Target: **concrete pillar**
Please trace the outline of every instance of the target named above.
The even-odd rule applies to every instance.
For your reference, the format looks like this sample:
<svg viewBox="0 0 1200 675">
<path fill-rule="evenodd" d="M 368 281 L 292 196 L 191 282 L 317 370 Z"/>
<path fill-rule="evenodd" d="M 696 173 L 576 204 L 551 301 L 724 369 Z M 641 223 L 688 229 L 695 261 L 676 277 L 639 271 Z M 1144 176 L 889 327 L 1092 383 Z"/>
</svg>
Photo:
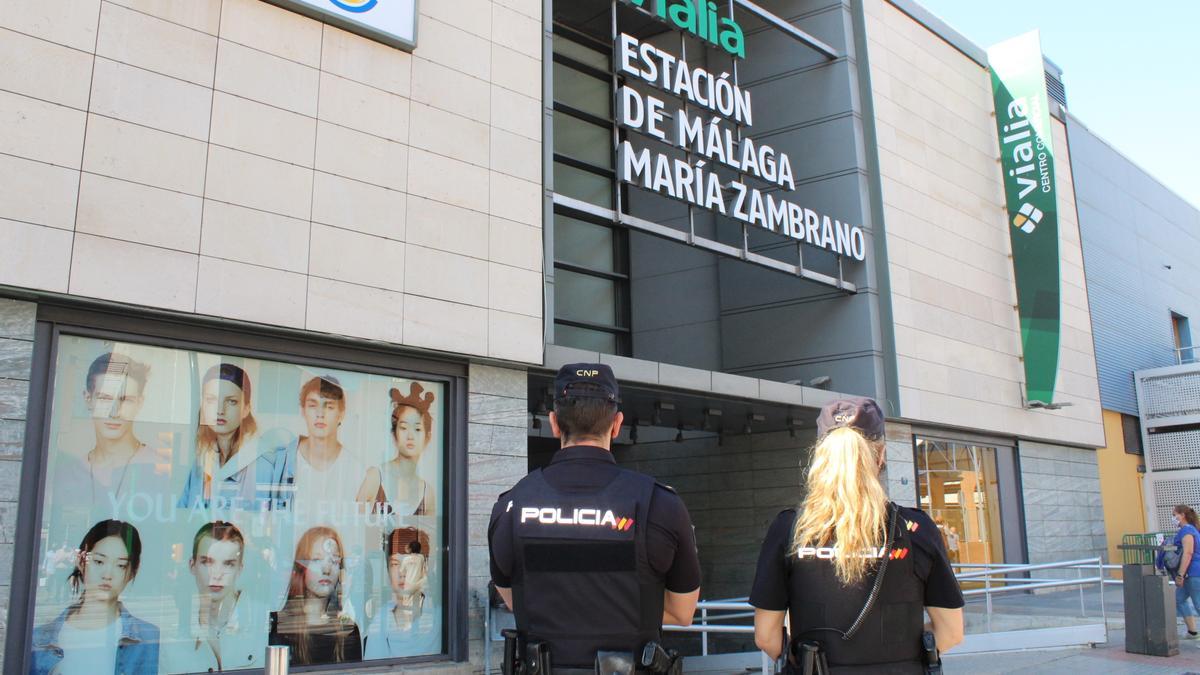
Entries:
<svg viewBox="0 0 1200 675">
<path fill-rule="evenodd" d="M 901 423 L 888 422 L 886 440 L 886 466 L 882 475 L 884 486 L 893 501 L 904 506 L 918 506 L 912 430 L 910 425 Z"/>
<path fill-rule="evenodd" d="M 487 539 L 487 528 L 492 507 L 499 495 L 510 488 L 527 473 L 527 428 L 529 423 L 527 411 L 527 373 L 522 370 L 472 364 L 469 373 L 468 466 L 468 525 L 469 643 L 470 664 L 473 672 L 483 672 L 483 619 L 490 573 Z M 500 663 L 502 642 L 493 645 L 492 662 L 494 666 Z"/>
<path fill-rule="evenodd" d="M 31 368 L 36 307 L 33 303 L 0 298 L 0 603 L 0 661 L 2 663 L 14 552 L 14 531 L 18 515 L 17 510 Z"/>
</svg>

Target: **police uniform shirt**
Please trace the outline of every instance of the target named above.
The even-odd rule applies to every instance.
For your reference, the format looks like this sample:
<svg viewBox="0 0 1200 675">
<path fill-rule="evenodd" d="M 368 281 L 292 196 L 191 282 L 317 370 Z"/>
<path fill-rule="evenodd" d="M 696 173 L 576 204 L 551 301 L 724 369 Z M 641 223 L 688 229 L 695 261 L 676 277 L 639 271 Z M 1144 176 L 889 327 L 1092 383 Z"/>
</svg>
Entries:
<svg viewBox="0 0 1200 675">
<path fill-rule="evenodd" d="M 887 653 L 897 651 L 887 644 L 875 644 L 882 638 L 884 643 L 903 642 L 907 651 L 914 650 L 920 634 L 920 609 L 914 605 L 954 609 L 964 607 L 964 600 L 936 524 L 920 509 L 900 507 L 896 528 L 898 532 L 884 580 L 881 598 L 869 616 L 878 615 L 889 597 L 911 598 L 916 614 L 916 634 L 911 636 L 880 634 L 868 627 L 897 617 L 876 617 L 849 643 L 859 653 L 873 644 L 881 648 L 880 661 L 888 661 Z M 844 625 L 828 625 L 839 621 L 816 622 L 838 630 L 846 631 L 864 605 L 874 580 L 874 572 L 870 570 L 863 581 L 848 587 L 809 588 L 799 572 L 795 573 L 797 565 L 819 565 L 829 567 L 823 573 L 832 580 L 833 562 L 827 558 L 833 553 L 830 547 L 811 548 L 789 554 L 797 513 L 796 509 L 788 509 L 779 514 L 769 528 L 762 546 L 749 603 L 762 610 L 791 611 L 791 627 L 806 625 L 797 612 L 823 602 L 830 613 L 841 615 Z M 825 632 L 803 638 L 819 637 L 823 642 L 836 643 L 833 633 Z M 862 654 L 868 663 L 874 660 L 868 655 Z M 811 625 L 814 618 L 810 616 L 807 623 Z"/>
<path fill-rule="evenodd" d="M 693 529 L 690 516 L 681 498 L 671 490 L 660 485 L 655 487 L 648 514 L 647 547 L 649 563 L 655 575 L 663 580 L 666 590 L 676 593 L 689 593 L 700 587 L 700 570 Z M 541 474 L 556 491 L 585 493 L 599 490 L 612 481 L 620 471 L 611 453 L 603 448 L 588 446 L 573 446 L 559 450 Z M 489 526 L 489 538 L 491 578 L 498 587 L 512 588 L 514 555 L 511 518 L 504 518 L 506 501 L 502 497 L 493 508 Z"/>
</svg>

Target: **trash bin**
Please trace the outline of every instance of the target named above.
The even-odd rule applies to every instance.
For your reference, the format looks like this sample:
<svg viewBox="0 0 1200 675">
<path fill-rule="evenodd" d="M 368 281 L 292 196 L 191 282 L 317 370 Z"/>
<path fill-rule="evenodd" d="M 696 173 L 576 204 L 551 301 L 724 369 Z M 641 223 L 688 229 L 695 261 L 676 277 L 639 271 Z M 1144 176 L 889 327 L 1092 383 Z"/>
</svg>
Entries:
<svg viewBox="0 0 1200 675">
<path fill-rule="evenodd" d="M 1173 587 L 1166 576 L 1158 572 L 1154 565 L 1154 557 L 1164 544 L 1162 533 L 1150 533 L 1141 535 L 1126 535 L 1119 547 L 1123 552 L 1123 592 L 1125 612 L 1126 652 L 1157 656 L 1173 656 L 1179 653 L 1178 637 Z"/>
</svg>

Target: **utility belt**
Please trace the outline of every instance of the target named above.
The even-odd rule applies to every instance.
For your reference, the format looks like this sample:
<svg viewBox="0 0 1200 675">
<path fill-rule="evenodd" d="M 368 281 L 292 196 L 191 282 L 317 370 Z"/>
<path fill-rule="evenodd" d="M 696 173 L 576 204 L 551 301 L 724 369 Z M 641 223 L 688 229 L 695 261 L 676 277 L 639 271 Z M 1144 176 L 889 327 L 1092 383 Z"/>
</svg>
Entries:
<svg viewBox="0 0 1200 675">
<path fill-rule="evenodd" d="M 820 642 L 795 638 L 788 643 L 785 656 L 786 660 L 781 672 L 787 675 L 828 675 L 831 671 Z M 927 675 L 941 675 L 943 671 L 940 655 L 937 649 L 935 637 L 931 631 L 925 631 L 921 637 L 924 672 Z"/>
<path fill-rule="evenodd" d="M 548 642 L 526 640 L 518 631 L 511 629 L 501 631 L 504 640 L 503 675 L 626 675 L 641 674 L 664 675 L 682 675 L 682 657 L 674 650 L 667 650 L 655 641 L 648 642 L 639 653 L 616 651 L 598 651 L 593 668 L 563 668 L 554 666 L 550 648 Z"/>
</svg>

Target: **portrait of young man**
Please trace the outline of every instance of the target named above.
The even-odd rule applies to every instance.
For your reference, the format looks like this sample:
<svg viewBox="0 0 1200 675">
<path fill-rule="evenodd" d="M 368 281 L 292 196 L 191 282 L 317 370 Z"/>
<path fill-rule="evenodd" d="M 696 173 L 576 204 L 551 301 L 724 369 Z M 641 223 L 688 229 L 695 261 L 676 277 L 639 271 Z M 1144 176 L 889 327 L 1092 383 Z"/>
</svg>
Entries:
<svg viewBox="0 0 1200 675">
<path fill-rule="evenodd" d="M 195 596 L 186 626 L 181 626 L 182 633 L 161 646 L 161 671 L 165 673 L 196 672 L 214 672 L 260 667 L 264 658 L 266 642 L 265 621 L 255 621 L 254 613 L 248 606 L 239 583 L 245 567 L 245 540 L 240 530 L 230 522 L 216 521 L 202 526 L 195 534 L 188 566 L 195 585 Z"/>
<path fill-rule="evenodd" d="M 347 412 L 345 391 L 336 377 L 327 374 L 311 378 L 302 385 L 298 397 L 299 409 L 305 425 L 305 433 L 288 444 L 275 458 L 276 503 L 282 503 L 292 510 L 297 521 L 328 520 L 353 511 L 357 502 L 367 502 L 374 498 L 373 494 L 368 496 L 365 484 L 366 466 L 355 454 L 343 446 L 340 436 L 341 427 Z"/>
<path fill-rule="evenodd" d="M 364 647 L 364 659 L 378 659 L 438 653 L 441 647 L 440 614 L 436 598 L 438 589 L 429 589 L 429 535 L 415 527 L 395 528 L 384 536 L 383 551 L 386 557 L 387 579 L 391 597 L 382 610 L 376 613 L 368 629 Z"/>
<path fill-rule="evenodd" d="M 158 469 L 156 456 L 136 431 L 135 423 L 144 405 L 150 370 L 146 365 L 127 355 L 109 351 L 101 354 L 92 361 L 84 375 L 82 399 L 91 429 L 92 445 L 85 451 L 74 453 L 60 448 L 48 485 L 53 494 L 51 518 L 67 518 L 56 522 L 56 526 L 81 527 L 102 518 L 129 518 L 130 498 L 144 495 L 151 500 L 169 498 L 169 471 Z"/>
</svg>

